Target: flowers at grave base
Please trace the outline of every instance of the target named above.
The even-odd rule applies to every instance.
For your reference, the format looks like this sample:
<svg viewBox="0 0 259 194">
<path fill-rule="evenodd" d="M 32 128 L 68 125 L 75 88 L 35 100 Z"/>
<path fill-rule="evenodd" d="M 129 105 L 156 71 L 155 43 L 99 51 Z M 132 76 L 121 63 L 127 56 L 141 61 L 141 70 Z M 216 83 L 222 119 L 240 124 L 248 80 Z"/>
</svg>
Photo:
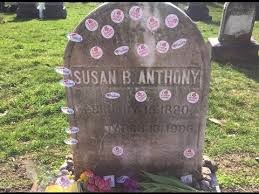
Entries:
<svg viewBox="0 0 259 194">
<path fill-rule="evenodd" d="M 73 180 L 70 179 L 69 175 L 67 176 L 62 176 L 58 178 L 57 179 L 55 183 L 55 184 L 50 185 L 46 187 L 45 192 L 78 192 L 78 183 Z"/>
<path fill-rule="evenodd" d="M 138 183 L 134 180 L 130 178 L 127 178 L 123 184 L 124 191 L 127 192 L 138 192 L 140 191 L 140 187 Z"/>
<path fill-rule="evenodd" d="M 109 180 L 105 180 L 102 178 L 98 176 L 91 176 L 93 177 L 89 177 L 88 181 L 86 183 L 86 187 L 88 191 L 93 192 L 111 192 L 112 190 L 110 186 Z"/>
<path fill-rule="evenodd" d="M 89 177 L 93 177 L 94 175 L 92 171 L 88 170 L 87 170 L 82 173 L 81 174 L 78 180 L 79 181 L 85 182 L 88 181 Z"/>
</svg>

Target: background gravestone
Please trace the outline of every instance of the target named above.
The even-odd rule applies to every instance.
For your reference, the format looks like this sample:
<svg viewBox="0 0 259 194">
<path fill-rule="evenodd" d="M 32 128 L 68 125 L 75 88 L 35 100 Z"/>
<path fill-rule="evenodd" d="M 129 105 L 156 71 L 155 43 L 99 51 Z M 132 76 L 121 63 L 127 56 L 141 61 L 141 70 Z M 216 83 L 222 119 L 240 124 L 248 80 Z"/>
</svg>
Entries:
<svg viewBox="0 0 259 194">
<path fill-rule="evenodd" d="M 38 12 L 36 2 L 19 2 L 18 5 L 16 12 L 16 18 L 22 19 L 33 18 L 38 18 Z"/>
<path fill-rule="evenodd" d="M 184 175 L 200 171 L 202 163 L 202 153 L 206 121 L 208 92 L 210 75 L 210 51 L 206 45 L 201 34 L 196 26 L 185 13 L 170 3 L 155 2 L 149 3 L 123 3 L 106 3 L 100 6 L 86 17 L 76 28 L 70 36 L 70 40 L 66 48 L 64 56 L 64 66 L 71 71 L 71 75 L 64 75 L 66 89 L 67 107 L 74 109 L 74 114 L 69 115 L 69 121 L 70 127 L 77 127 L 81 130 L 70 137 L 77 139 L 78 143 L 72 146 L 76 178 L 84 169 L 90 169 L 101 175 L 137 175 L 142 169 L 151 172 L 164 172 L 178 176 Z"/>
<path fill-rule="evenodd" d="M 232 2 L 224 4 L 224 9 L 220 27 L 219 38 L 208 38 L 213 48 L 212 55 L 213 59 L 221 62 L 225 62 L 234 61 L 236 62 L 252 60 L 256 60 L 258 56 L 258 46 L 255 41 L 251 40 L 252 33 L 255 19 L 255 3 L 248 3 Z"/>
<path fill-rule="evenodd" d="M 64 5 L 64 2 L 45 2 L 45 9 L 43 11 L 44 18 L 53 19 L 57 19 L 61 18 L 65 19 L 67 15 L 67 13 L 66 9 Z"/>
<path fill-rule="evenodd" d="M 255 21 L 259 21 L 259 3 L 257 1 L 256 6 L 256 12 Z"/>
<path fill-rule="evenodd" d="M 212 16 L 209 15 L 209 10 L 206 3 L 202 2 L 190 2 L 188 5 L 187 9 L 185 11 L 188 16 L 194 21 L 210 21 L 212 20 Z"/>
</svg>

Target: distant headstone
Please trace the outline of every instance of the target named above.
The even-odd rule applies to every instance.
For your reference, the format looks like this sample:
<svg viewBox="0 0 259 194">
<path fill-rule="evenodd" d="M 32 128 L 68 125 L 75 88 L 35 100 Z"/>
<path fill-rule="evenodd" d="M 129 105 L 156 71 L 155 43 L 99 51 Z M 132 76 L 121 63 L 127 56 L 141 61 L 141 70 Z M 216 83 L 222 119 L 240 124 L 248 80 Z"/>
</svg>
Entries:
<svg viewBox="0 0 259 194">
<path fill-rule="evenodd" d="M 219 38 L 208 38 L 213 48 L 212 54 L 212 58 L 215 60 L 224 62 L 229 61 L 242 61 L 255 60 L 258 56 L 258 45 L 255 41 L 251 39 L 255 18 L 255 3 L 239 2 L 230 2 L 225 3 L 220 27 Z"/>
<path fill-rule="evenodd" d="M 194 21 L 210 21 L 212 20 L 212 16 L 209 15 L 209 10 L 206 3 L 202 2 L 190 2 L 186 10 L 185 11 L 188 16 Z"/>
<path fill-rule="evenodd" d="M 43 12 L 44 18 L 49 19 L 65 19 L 67 15 L 67 13 L 66 9 L 64 5 L 64 2 L 45 2 L 45 10 Z"/>
<path fill-rule="evenodd" d="M 64 75 L 62 83 L 66 88 L 67 108 L 63 108 L 64 113 L 68 114 L 71 131 L 76 131 L 66 143 L 72 146 L 76 177 L 86 169 L 90 169 L 103 176 L 112 175 L 119 176 L 128 175 L 136 175 L 143 170 L 151 172 L 164 172 L 170 175 L 182 176 L 191 174 L 201 170 L 204 133 L 206 125 L 207 103 L 210 75 L 210 51 L 197 27 L 184 12 L 170 3 L 160 2 L 119 2 L 114 3 L 104 3 L 86 17 L 68 37 L 69 41 L 64 54 L 64 68 L 61 68 Z"/>
<path fill-rule="evenodd" d="M 35 2 L 19 2 L 18 5 L 18 7 L 16 11 L 16 18 L 21 19 L 34 18 L 38 18 L 38 16 L 37 3 Z"/>
<path fill-rule="evenodd" d="M 258 21 L 259 21 L 259 3 L 257 1 L 256 6 L 256 13 L 255 20 Z"/>
<path fill-rule="evenodd" d="M 5 2 L 0 2 L 0 12 L 4 12 L 5 10 Z"/>
</svg>

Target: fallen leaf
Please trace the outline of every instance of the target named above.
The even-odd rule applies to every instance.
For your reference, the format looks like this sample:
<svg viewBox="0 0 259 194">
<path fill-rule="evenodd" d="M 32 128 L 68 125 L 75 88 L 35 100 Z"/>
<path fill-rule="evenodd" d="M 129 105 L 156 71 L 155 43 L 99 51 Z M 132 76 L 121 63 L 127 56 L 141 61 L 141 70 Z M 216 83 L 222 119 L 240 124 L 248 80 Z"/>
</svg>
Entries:
<svg viewBox="0 0 259 194">
<path fill-rule="evenodd" d="M 209 118 L 210 121 L 216 124 L 218 124 L 222 126 L 223 126 L 223 123 L 220 121 L 214 118 Z"/>
</svg>

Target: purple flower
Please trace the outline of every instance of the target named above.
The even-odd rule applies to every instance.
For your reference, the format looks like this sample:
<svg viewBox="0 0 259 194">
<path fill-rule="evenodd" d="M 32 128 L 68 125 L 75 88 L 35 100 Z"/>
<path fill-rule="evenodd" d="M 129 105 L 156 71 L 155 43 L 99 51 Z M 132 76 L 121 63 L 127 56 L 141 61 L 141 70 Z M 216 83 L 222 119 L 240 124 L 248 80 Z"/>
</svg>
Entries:
<svg viewBox="0 0 259 194">
<path fill-rule="evenodd" d="M 123 184 L 124 190 L 130 192 L 137 192 L 139 191 L 139 187 L 138 183 L 134 180 L 129 178 L 127 178 Z"/>
</svg>

